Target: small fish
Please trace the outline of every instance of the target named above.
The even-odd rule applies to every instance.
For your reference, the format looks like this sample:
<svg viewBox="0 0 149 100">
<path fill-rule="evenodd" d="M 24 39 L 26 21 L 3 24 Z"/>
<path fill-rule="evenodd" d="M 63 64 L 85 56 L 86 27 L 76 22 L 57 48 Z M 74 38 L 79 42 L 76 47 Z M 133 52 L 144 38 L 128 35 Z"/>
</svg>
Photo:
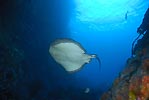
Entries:
<svg viewBox="0 0 149 100">
<path fill-rule="evenodd" d="M 86 88 L 84 92 L 85 93 L 89 93 L 90 92 L 90 88 Z"/>
<path fill-rule="evenodd" d="M 127 20 L 128 16 L 128 10 L 125 14 L 125 20 Z"/>
</svg>

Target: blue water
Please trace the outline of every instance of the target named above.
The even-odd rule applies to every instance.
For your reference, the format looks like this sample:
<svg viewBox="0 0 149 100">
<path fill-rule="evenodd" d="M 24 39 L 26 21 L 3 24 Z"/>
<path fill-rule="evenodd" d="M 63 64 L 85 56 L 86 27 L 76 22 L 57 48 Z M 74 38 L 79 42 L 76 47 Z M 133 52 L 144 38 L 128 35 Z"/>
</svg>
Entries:
<svg viewBox="0 0 149 100">
<path fill-rule="evenodd" d="M 105 2 L 98 0 L 92 3 L 91 0 L 74 0 L 76 1 L 64 0 L 66 1 L 55 0 L 51 2 L 48 0 L 43 1 L 39 0 L 34 1 L 30 0 L 26 5 L 19 9 L 15 15 L 18 15 L 16 19 L 18 20 L 17 25 L 17 31 L 21 36 L 22 42 L 20 43 L 26 55 L 25 56 L 24 66 L 25 72 L 24 71 L 25 76 L 17 89 L 20 93 L 22 100 L 29 100 L 28 98 L 32 98 L 31 100 L 95 100 L 99 100 L 101 94 L 107 90 L 112 84 L 114 80 L 124 68 L 127 60 L 131 55 L 131 49 L 133 40 L 137 37 L 136 29 L 141 23 L 144 14 L 148 6 L 149 2 L 148 0 L 132 0 L 131 2 L 126 0 L 113 0 L 113 2 L 105 0 Z M 81 44 L 89 54 L 97 54 L 101 61 L 101 69 L 99 69 L 98 63 L 96 59 L 93 59 L 90 63 L 85 65 L 82 69 L 75 73 L 70 74 L 65 71 L 60 65 L 56 63 L 50 55 L 48 50 L 51 42 L 58 38 L 69 38 L 73 39 Z M 89 93 L 85 93 L 86 88 L 90 89 Z M 34 91 L 33 87 L 38 89 Z M 127 12 L 127 18 L 125 17 Z M 100 8 L 98 5 L 99 2 Z"/>
<path fill-rule="evenodd" d="M 69 26 L 71 31 L 70 36 L 73 39 L 80 42 L 84 47 L 87 51 L 87 52 L 91 54 L 95 54 L 99 55 L 102 64 L 100 72 L 98 69 L 98 63 L 95 61 L 93 61 L 89 64 L 84 67 L 84 69 L 77 73 L 76 74 L 77 77 L 80 77 L 88 80 L 88 82 L 86 83 L 88 87 L 93 88 L 97 88 L 98 86 L 98 89 L 104 91 L 111 86 L 113 81 L 119 74 L 124 68 L 127 60 L 131 55 L 131 49 L 133 40 L 137 37 L 138 34 L 136 32 L 137 28 L 141 23 L 145 12 L 148 7 L 148 1 L 142 0 L 131 0 L 133 1 L 125 0 L 120 1 L 114 0 L 109 2 L 108 0 L 103 1 L 95 0 L 96 1 L 89 0 L 83 1 L 85 0 L 76 0 L 76 10 L 73 14 L 71 18 Z M 80 83 L 80 80 L 77 80 L 78 83 Z"/>
</svg>

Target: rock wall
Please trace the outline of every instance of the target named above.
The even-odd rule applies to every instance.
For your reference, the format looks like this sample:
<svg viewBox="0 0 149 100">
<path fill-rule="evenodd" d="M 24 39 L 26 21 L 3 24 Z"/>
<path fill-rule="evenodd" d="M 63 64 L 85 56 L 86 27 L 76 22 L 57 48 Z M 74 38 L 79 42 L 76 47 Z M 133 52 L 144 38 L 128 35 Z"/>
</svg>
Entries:
<svg viewBox="0 0 149 100">
<path fill-rule="evenodd" d="M 126 65 L 125 69 L 119 74 L 119 76 L 114 82 L 111 88 L 105 93 L 104 93 L 100 99 L 101 100 L 149 100 L 149 45 L 146 47 L 141 49 L 139 48 L 138 47 L 135 53 L 135 56 L 128 59 Z"/>
</svg>

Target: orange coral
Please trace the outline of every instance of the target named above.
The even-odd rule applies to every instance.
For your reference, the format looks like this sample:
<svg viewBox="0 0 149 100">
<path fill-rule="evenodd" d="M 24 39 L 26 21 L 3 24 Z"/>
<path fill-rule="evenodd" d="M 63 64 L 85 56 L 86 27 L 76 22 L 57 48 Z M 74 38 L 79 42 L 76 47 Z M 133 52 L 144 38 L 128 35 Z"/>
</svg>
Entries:
<svg viewBox="0 0 149 100">
<path fill-rule="evenodd" d="M 124 100 L 121 98 L 124 98 L 120 95 L 116 95 L 116 100 Z"/>
<path fill-rule="evenodd" d="M 140 79 L 139 77 L 135 77 L 129 87 L 129 91 L 135 94 L 133 95 L 135 96 L 139 99 L 137 100 L 147 100 L 145 99 L 149 98 L 149 76 L 143 76 L 141 80 Z M 129 97 L 131 96 L 130 94 Z"/>
<path fill-rule="evenodd" d="M 142 83 L 140 92 L 141 96 L 141 98 L 139 99 L 144 100 L 148 98 L 149 98 L 149 76 L 144 76 L 142 79 Z"/>
<path fill-rule="evenodd" d="M 135 78 L 130 81 L 132 81 L 130 85 L 129 86 L 129 91 L 131 91 L 135 93 L 137 96 L 139 93 L 140 87 L 139 86 L 141 85 L 141 81 L 139 77 L 133 77 Z"/>
</svg>

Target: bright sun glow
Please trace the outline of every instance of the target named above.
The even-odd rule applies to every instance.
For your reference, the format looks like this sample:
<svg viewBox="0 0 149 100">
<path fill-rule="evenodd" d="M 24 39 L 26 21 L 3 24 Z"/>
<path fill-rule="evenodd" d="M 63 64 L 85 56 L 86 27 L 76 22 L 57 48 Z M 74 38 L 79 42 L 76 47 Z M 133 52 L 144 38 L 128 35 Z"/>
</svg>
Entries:
<svg viewBox="0 0 149 100">
<path fill-rule="evenodd" d="M 137 6 L 142 2 L 144 1 L 142 0 L 75 0 L 77 9 L 76 7 L 77 14 L 76 18 L 80 20 L 80 21 L 87 22 L 94 22 L 96 23 L 101 22 L 105 22 L 103 23 L 107 22 L 116 21 L 124 20 L 126 14 L 131 15 L 137 15 L 136 11 L 142 6 Z"/>
</svg>

